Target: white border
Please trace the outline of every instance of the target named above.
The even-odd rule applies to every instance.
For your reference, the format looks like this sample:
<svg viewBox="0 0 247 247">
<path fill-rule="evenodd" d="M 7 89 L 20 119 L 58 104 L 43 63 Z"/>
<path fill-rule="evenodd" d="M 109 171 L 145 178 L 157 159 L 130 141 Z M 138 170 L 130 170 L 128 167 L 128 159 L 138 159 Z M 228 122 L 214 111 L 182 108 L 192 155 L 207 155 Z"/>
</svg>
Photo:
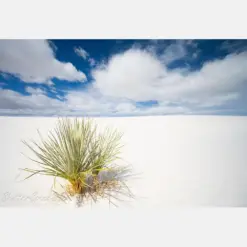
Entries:
<svg viewBox="0 0 247 247">
<path fill-rule="evenodd" d="M 246 247 L 247 241 L 246 237 L 247 215 L 246 210 L 226 209 L 174 209 L 142 211 L 128 210 L 122 210 L 84 211 L 79 209 L 75 210 L 42 210 L 26 209 L 24 210 L 7 208 L 1 210 L 1 229 L 0 240 L 2 246 L 60 246 L 116 246 L 120 247 L 133 246 L 183 246 L 197 247 L 220 246 L 228 247 L 229 246 Z"/>
<path fill-rule="evenodd" d="M 65 1 L 53 0 L 42 0 L 37 1 L 29 0 L 1 0 L 0 28 L 0 38 L 82 38 L 86 39 L 93 38 L 98 38 L 102 39 L 107 38 L 143 38 L 147 39 L 154 38 L 210 38 L 247 38 L 245 1 L 236 0 L 234 1 L 198 1 L 194 0 L 180 1 L 176 0 L 164 1 L 160 0 L 144 1 L 133 1 L 129 0 L 121 1 L 108 0 L 102 1 L 91 0 L 86 1 L 76 0 Z"/>
</svg>

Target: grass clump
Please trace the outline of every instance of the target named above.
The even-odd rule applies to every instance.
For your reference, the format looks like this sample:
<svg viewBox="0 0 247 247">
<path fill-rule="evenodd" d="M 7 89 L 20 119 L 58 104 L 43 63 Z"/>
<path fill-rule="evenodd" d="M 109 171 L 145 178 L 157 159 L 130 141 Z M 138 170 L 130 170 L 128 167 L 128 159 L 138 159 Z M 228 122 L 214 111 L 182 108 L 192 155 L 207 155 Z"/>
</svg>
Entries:
<svg viewBox="0 0 247 247">
<path fill-rule="evenodd" d="M 116 160 L 121 159 L 119 155 L 122 147 L 121 142 L 122 134 L 116 130 L 112 130 L 107 127 L 104 132 L 99 132 L 96 124 L 90 119 L 77 119 L 71 120 L 66 118 L 59 119 L 56 126 L 53 131 L 49 131 L 46 140 L 39 134 L 41 142 L 31 141 L 31 143 L 23 142 L 36 156 L 39 160 L 33 160 L 39 165 L 39 169 L 32 169 L 26 168 L 21 170 L 31 173 L 26 179 L 38 174 L 62 178 L 67 181 L 65 192 L 70 196 L 79 195 L 82 199 L 90 197 L 95 201 L 100 197 L 114 197 L 109 192 L 114 192 L 119 194 L 123 194 L 133 197 L 124 181 L 131 175 L 131 170 L 126 166 L 117 166 L 113 164 Z M 107 179 L 101 179 L 103 173 L 108 173 Z M 110 177 L 109 174 L 114 175 Z"/>
</svg>

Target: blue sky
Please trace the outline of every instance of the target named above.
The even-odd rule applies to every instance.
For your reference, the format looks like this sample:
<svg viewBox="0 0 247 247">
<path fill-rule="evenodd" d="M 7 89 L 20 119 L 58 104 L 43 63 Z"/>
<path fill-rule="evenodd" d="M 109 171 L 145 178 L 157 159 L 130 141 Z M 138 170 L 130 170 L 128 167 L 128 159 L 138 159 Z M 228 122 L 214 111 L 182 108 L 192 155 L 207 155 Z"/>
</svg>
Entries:
<svg viewBox="0 0 247 247">
<path fill-rule="evenodd" d="M 30 116 L 134 116 L 149 115 L 188 114 L 233 115 L 247 115 L 247 40 L 241 40 L 0 40 L 0 115 Z"/>
</svg>

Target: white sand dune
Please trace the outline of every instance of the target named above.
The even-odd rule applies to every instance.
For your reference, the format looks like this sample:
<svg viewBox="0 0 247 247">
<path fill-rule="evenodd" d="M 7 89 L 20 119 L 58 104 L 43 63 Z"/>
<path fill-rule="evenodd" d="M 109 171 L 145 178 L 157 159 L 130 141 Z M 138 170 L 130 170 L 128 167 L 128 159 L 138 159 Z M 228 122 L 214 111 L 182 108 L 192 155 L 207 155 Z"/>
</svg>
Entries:
<svg viewBox="0 0 247 247">
<path fill-rule="evenodd" d="M 107 126 L 113 126 L 124 132 L 123 142 L 125 146 L 122 151 L 122 157 L 134 166 L 135 172 L 142 173 L 140 179 L 134 180 L 130 183 L 132 190 L 138 198 L 130 204 L 119 204 L 120 207 L 145 208 L 180 206 L 247 206 L 247 117 L 195 116 L 164 116 L 160 117 L 106 118 L 96 118 L 97 123 L 102 127 Z M 29 150 L 22 144 L 21 140 L 37 139 L 37 127 L 43 135 L 53 128 L 57 119 L 53 118 L 31 117 L 0 117 L 0 158 L 1 162 L 0 185 L 0 206 L 55 206 L 58 204 L 48 196 L 54 179 L 42 176 L 38 176 L 22 182 L 17 182 L 20 178 L 18 168 L 33 167 L 37 165 L 21 154 L 22 152 L 29 156 L 33 156 Z M 93 205 L 94 208 L 103 206 L 108 207 L 108 202 L 102 202 L 97 205 Z"/>
</svg>

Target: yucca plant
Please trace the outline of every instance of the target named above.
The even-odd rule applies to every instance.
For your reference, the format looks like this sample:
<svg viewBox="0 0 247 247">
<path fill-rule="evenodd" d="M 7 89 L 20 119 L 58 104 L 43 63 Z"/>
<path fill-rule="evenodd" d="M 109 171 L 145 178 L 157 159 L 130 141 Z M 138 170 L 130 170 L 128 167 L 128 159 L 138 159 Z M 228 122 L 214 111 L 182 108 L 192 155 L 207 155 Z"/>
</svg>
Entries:
<svg viewBox="0 0 247 247">
<path fill-rule="evenodd" d="M 113 131 L 107 127 L 104 132 L 99 132 L 96 124 L 90 119 L 77 119 L 71 120 L 67 118 L 58 119 L 57 125 L 53 131 L 49 131 L 47 139 L 44 139 L 38 131 L 41 140 L 41 144 L 32 140 L 30 144 L 25 141 L 22 142 L 37 156 L 38 160 L 32 160 L 39 164 L 39 169 L 32 169 L 26 168 L 21 170 L 31 173 L 26 179 L 30 178 L 35 175 L 39 174 L 61 178 L 67 180 L 68 183 L 66 191 L 71 195 L 79 195 L 86 196 L 86 194 L 92 195 L 93 193 L 102 196 L 102 191 L 106 191 L 110 188 L 116 189 L 121 183 L 121 188 L 127 188 L 123 180 L 119 179 L 116 175 L 111 181 L 101 181 L 100 183 L 99 174 L 105 171 L 114 170 L 117 175 L 125 173 L 130 175 L 128 167 L 119 167 L 113 166 L 113 162 L 120 159 L 119 155 L 122 147 L 121 142 L 122 134 L 116 130 Z M 91 183 L 89 183 L 89 177 L 91 177 Z M 121 192 L 120 186 L 117 191 Z"/>
</svg>

